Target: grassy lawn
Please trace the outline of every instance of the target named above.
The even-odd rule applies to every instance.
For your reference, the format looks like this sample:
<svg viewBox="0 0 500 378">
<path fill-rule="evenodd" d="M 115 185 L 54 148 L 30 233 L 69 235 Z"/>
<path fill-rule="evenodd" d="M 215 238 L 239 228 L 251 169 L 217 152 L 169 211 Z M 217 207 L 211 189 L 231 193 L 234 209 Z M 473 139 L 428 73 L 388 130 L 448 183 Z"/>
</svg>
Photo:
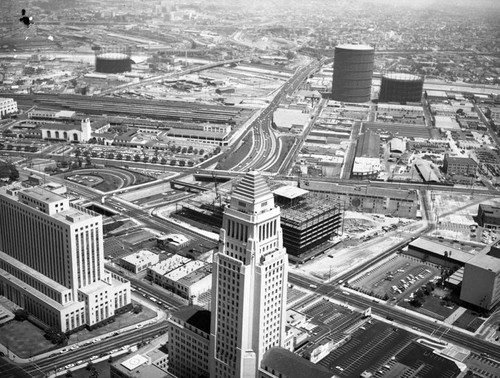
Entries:
<svg viewBox="0 0 500 378">
<path fill-rule="evenodd" d="M 40 354 L 60 347 L 53 344 L 44 338 L 44 331 L 28 321 L 18 322 L 20 321 L 11 321 L 0 329 L 0 343 L 6 346 L 16 355 L 23 358 L 29 358 L 30 356 Z M 154 318 L 156 316 L 156 312 L 144 306 L 143 310 L 140 314 L 135 314 L 128 312 L 117 317 L 115 322 L 94 330 L 93 331 L 83 330 L 71 335 L 68 344 L 73 344 L 87 339 L 91 339 L 107 333 L 115 331 L 140 322 Z"/>
<path fill-rule="evenodd" d="M 414 307 L 407 302 L 402 301 L 398 305 L 409 310 L 414 311 L 442 320 L 446 319 L 449 316 L 458 308 L 454 304 L 452 308 L 448 308 L 443 305 L 443 301 L 437 296 L 430 295 L 424 297 L 424 301 L 423 305 L 419 308 Z"/>
<path fill-rule="evenodd" d="M 485 319 L 480 318 L 478 314 L 470 310 L 468 310 L 463 314 L 452 324 L 454 325 L 469 331 L 474 332 L 484 323 Z"/>
<path fill-rule="evenodd" d="M 28 358 L 33 355 L 41 354 L 57 347 L 43 337 L 44 331 L 28 321 L 19 322 L 14 320 L 8 323 L 0 329 L 0 343 L 4 345 L 16 355 L 23 358 Z"/>
<path fill-rule="evenodd" d="M 95 175 L 100 177 L 104 180 L 103 181 L 95 186 L 93 187 L 96 189 L 101 191 L 106 192 L 117 189 L 119 189 L 123 182 L 118 179 L 117 177 L 105 174 L 106 173 L 98 173 L 100 174 Z"/>
</svg>

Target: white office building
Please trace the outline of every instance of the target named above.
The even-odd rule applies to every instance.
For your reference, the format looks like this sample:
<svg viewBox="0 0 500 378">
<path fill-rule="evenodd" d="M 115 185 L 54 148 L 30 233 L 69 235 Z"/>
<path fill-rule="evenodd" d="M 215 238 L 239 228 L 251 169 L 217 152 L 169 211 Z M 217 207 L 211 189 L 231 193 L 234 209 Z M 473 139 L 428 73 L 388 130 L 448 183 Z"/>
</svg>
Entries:
<svg viewBox="0 0 500 378">
<path fill-rule="evenodd" d="M 283 346 L 285 341 L 287 273 L 287 255 L 282 242 L 282 231 L 280 225 L 280 208 L 274 205 L 273 195 L 262 176 L 256 172 L 248 172 L 232 193 L 230 205 L 225 208 L 218 250 L 214 257 L 213 270 L 209 361 L 211 377 L 256 377 L 264 353 L 274 346 Z"/>
<path fill-rule="evenodd" d="M 10 114 L 17 113 L 18 109 L 17 106 L 17 102 L 15 101 L 11 98 L 0 98 L 0 119 L 5 117 L 5 116 Z"/>
<path fill-rule="evenodd" d="M 131 302 L 129 281 L 104 270 L 102 223 L 101 216 L 87 209 L 69 203 L 69 199 L 61 195 L 40 187 L 25 189 L 9 187 L 0 189 L 0 294 L 24 308 L 44 324 L 66 331 L 85 325 L 91 326 L 104 320 L 115 314 L 115 310 L 125 306 Z"/>
</svg>

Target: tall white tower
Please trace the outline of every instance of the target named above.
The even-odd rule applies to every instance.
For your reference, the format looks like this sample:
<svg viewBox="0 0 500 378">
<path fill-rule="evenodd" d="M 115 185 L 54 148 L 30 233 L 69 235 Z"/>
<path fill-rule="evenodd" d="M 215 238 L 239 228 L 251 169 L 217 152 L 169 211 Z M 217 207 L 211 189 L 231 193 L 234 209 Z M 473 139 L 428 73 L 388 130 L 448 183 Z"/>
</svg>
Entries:
<svg viewBox="0 0 500 378">
<path fill-rule="evenodd" d="M 232 193 L 231 205 L 225 208 L 219 242 L 219 252 L 215 254 L 213 268 L 211 334 L 210 339 L 210 377 L 256 377 L 261 359 L 267 350 L 275 346 L 283 346 L 285 334 L 287 277 L 287 254 L 282 242 L 282 231 L 280 225 L 280 208 L 274 205 L 273 195 L 262 176 L 256 172 L 248 172 Z"/>
</svg>

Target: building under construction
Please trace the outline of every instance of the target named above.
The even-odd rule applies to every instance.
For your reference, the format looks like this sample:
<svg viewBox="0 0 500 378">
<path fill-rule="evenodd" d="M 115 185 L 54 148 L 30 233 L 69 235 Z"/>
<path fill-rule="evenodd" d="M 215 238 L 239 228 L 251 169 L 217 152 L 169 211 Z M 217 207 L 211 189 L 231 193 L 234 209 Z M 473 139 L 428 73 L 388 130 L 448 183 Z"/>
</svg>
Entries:
<svg viewBox="0 0 500 378">
<path fill-rule="evenodd" d="M 283 243 L 286 248 L 288 254 L 293 256 L 302 260 L 306 260 L 316 254 L 313 249 L 329 240 L 333 236 L 338 235 L 342 233 L 343 218 L 343 204 L 340 202 L 328 202 L 323 199 L 319 199 L 309 195 L 309 191 L 300 188 L 289 186 L 284 186 L 273 191 L 276 203 L 281 207 L 281 227 L 283 231 Z"/>
<path fill-rule="evenodd" d="M 302 262 L 321 252 L 317 247 L 325 243 L 333 236 L 341 234 L 343 221 L 343 205 L 342 201 L 326 202 L 323 198 L 319 199 L 309 195 L 309 191 L 291 186 L 283 186 L 273 191 L 275 202 L 281 209 L 281 227 L 283 231 L 283 243 L 292 260 Z M 200 199 L 182 203 L 177 207 L 176 216 L 182 217 L 186 221 L 198 227 L 217 232 L 222 226 L 222 215 L 225 202 L 221 200 L 222 196 L 217 196 L 211 199 L 208 193 L 204 193 L 201 202 Z"/>
</svg>

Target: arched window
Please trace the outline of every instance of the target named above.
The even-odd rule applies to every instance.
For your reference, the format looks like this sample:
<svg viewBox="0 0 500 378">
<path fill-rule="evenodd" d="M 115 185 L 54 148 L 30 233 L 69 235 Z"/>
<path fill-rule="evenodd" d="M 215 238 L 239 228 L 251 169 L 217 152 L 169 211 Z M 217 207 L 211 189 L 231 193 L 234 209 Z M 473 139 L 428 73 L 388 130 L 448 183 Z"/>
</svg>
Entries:
<svg viewBox="0 0 500 378">
<path fill-rule="evenodd" d="M 68 138 L 68 136 L 66 131 L 64 131 L 63 133 L 63 137 L 66 141 Z"/>
<path fill-rule="evenodd" d="M 55 134 L 55 138 L 58 139 L 59 139 L 59 131 L 56 131 Z"/>
<path fill-rule="evenodd" d="M 73 133 L 73 139 L 74 141 L 78 141 L 78 134 L 77 133 Z"/>
<path fill-rule="evenodd" d="M 50 140 L 51 136 L 51 131 L 47 131 L 47 138 L 49 138 Z"/>
</svg>

